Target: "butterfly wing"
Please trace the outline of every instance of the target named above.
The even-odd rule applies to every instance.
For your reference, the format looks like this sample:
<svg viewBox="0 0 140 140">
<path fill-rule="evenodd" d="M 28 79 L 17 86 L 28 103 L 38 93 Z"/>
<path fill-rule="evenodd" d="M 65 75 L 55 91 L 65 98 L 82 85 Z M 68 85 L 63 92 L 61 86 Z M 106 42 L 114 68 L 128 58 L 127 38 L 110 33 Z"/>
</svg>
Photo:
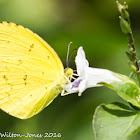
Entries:
<svg viewBox="0 0 140 140">
<path fill-rule="evenodd" d="M 65 84 L 64 75 L 64 69 L 60 59 L 52 48 L 42 39 L 39 36 L 28 29 L 16 24 L 12 23 L 2 22 L 0 25 L 0 108 L 11 115 L 22 119 L 26 119 L 36 114 L 40 111 L 54 99 L 61 91 L 62 86 Z"/>
</svg>

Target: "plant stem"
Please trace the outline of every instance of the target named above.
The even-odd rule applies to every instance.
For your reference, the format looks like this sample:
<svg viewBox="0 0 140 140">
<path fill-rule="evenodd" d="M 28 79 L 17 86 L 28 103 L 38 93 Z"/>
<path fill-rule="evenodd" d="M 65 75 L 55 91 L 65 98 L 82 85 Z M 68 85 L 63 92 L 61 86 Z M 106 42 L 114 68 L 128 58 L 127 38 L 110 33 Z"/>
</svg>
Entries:
<svg viewBox="0 0 140 140">
<path fill-rule="evenodd" d="M 133 55 L 134 60 L 133 61 L 134 66 L 135 64 L 136 70 L 137 78 L 139 82 L 139 86 L 140 84 L 140 71 L 138 61 L 136 54 L 135 48 L 135 44 L 132 32 L 131 30 L 131 33 L 126 34 L 128 35 L 128 46 L 132 55 Z"/>
<path fill-rule="evenodd" d="M 129 51 L 126 51 L 126 53 L 130 61 L 129 62 L 129 66 L 131 67 L 132 71 L 136 73 L 137 78 L 139 86 L 140 86 L 140 70 L 137 57 L 136 55 L 135 44 L 132 31 L 131 26 L 129 15 L 128 8 L 128 6 L 125 1 L 123 5 L 121 5 L 117 0 L 116 4 L 117 2 L 118 9 L 121 14 L 121 16 L 119 16 L 120 20 L 120 26 L 122 30 L 123 33 L 127 35 L 128 39 L 128 45 Z M 134 64 L 131 64 L 132 63 Z"/>
</svg>

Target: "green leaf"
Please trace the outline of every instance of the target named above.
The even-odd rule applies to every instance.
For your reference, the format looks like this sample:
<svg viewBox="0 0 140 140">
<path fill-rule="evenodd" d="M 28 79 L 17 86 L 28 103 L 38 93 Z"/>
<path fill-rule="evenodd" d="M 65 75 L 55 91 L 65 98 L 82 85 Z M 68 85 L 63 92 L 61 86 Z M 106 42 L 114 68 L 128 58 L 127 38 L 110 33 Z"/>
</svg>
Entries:
<svg viewBox="0 0 140 140">
<path fill-rule="evenodd" d="M 116 81 L 112 82 L 109 84 L 108 84 L 104 82 L 100 82 L 99 84 L 106 86 L 109 88 L 110 88 L 117 92 L 117 94 L 121 97 L 126 101 L 139 108 L 140 108 L 140 89 L 137 83 L 132 79 L 126 76 L 120 74 L 114 73 L 113 72 L 114 76 L 115 76 L 120 79 L 120 81 Z"/>
<path fill-rule="evenodd" d="M 131 72 L 129 77 L 136 81 L 137 84 L 139 84 L 139 82 L 137 76 L 135 72 Z"/>
<path fill-rule="evenodd" d="M 95 134 L 95 136 L 96 140 L 125 140 L 130 136 L 136 133 L 140 128 L 140 112 L 137 111 L 121 103 L 112 103 L 114 104 L 102 105 L 98 106 L 93 117 L 93 127 Z"/>
<path fill-rule="evenodd" d="M 131 104 L 140 108 L 140 90 L 137 84 L 135 82 L 135 84 L 128 81 L 121 81 L 123 82 L 118 82 L 112 83 L 112 86 L 113 88 L 119 95 L 120 96 L 125 100 L 128 102 L 132 103 Z"/>
</svg>

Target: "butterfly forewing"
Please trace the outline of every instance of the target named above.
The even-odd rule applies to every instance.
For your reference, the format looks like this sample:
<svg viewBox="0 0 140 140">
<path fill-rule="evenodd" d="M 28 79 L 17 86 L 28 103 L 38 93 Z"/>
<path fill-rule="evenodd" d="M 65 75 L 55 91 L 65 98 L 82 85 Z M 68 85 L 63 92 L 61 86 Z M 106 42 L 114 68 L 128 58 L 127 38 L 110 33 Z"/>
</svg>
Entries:
<svg viewBox="0 0 140 140">
<path fill-rule="evenodd" d="M 59 58 L 53 49 L 44 41 L 37 35 L 28 29 L 16 24 L 12 23 L 2 22 L 0 25 L 0 108 L 10 114 L 14 116 L 19 118 L 24 119 L 28 118 L 36 114 L 40 111 L 47 105 L 57 96 L 60 91 L 57 88 L 57 86 L 65 83 L 64 77 L 64 69 L 62 64 Z"/>
</svg>

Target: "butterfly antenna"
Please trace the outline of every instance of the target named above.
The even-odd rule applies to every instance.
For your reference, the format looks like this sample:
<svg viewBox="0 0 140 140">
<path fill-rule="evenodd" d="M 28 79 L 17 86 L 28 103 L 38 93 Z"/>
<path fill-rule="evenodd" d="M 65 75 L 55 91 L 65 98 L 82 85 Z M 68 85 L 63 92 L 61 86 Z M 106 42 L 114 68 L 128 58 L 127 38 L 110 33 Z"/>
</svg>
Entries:
<svg viewBox="0 0 140 140">
<path fill-rule="evenodd" d="M 67 53 L 66 64 L 68 68 L 69 60 L 69 54 L 70 46 L 72 43 L 71 41 L 68 45 L 68 49 Z"/>
<path fill-rule="evenodd" d="M 69 60 L 70 60 L 74 52 L 75 51 L 79 50 L 76 48 L 75 50 L 74 48 L 69 58 Z"/>
</svg>

